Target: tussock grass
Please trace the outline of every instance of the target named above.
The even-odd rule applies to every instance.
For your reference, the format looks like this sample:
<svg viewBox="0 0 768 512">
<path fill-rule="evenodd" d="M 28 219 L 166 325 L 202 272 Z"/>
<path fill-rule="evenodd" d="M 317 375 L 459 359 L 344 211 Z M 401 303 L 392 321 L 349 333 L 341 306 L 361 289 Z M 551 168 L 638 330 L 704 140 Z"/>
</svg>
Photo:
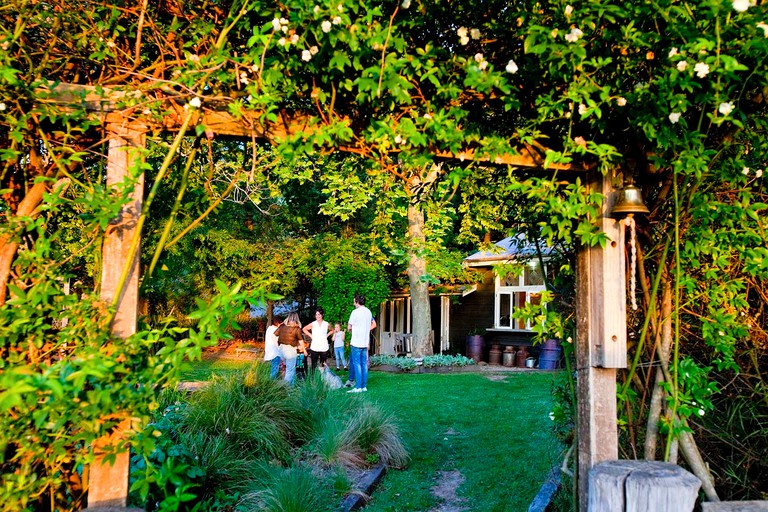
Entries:
<svg viewBox="0 0 768 512">
<path fill-rule="evenodd" d="M 242 371 L 214 377 L 209 385 L 189 397 L 188 411 L 181 431 L 189 433 L 202 433 L 211 437 L 226 436 L 228 442 L 242 451 L 253 454 L 257 458 L 276 459 L 284 462 L 289 460 L 292 446 L 296 440 L 305 438 L 311 426 L 298 402 L 282 382 L 269 379 L 266 366 L 259 364 Z"/>
<path fill-rule="evenodd" d="M 316 512 L 320 510 L 328 510 L 328 500 L 332 496 L 331 492 L 318 486 L 319 476 L 313 473 L 311 469 L 303 467 L 292 467 L 285 469 L 279 469 L 275 471 L 268 486 L 263 489 L 246 493 L 240 502 L 240 506 L 248 510 L 256 510 L 272 512 Z"/>
<path fill-rule="evenodd" d="M 354 411 L 347 423 L 345 437 L 351 438 L 356 445 L 360 447 L 363 453 L 376 453 L 380 461 L 389 465 L 397 467 L 404 467 L 408 461 L 408 453 L 401 439 L 395 418 L 390 414 L 384 413 L 380 408 L 368 403 L 361 403 Z"/>
<path fill-rule="evenodd" d="M 306 511 L 332 510 L 350 489 L 353 472 L 377 460 L 401 466 L 408 458 L 393 417 L 380 411 L 363 397 L 348 395 L 342 390 L 332 390 L 325 385 L 319 372 L 292 387 L 270 378 L 268 365 L 257 363 L 240 369 L 212 375 L 208 385 L 193 393 L 165 391 L 158 402 L 171 409 L 171 414 L 163 416 L 165 422 L 176 427 L 164 427 L 172 443 L 165 442 L 168 456 L 173 457 L 173 452 L 184 453 L 187 461 L 195 460 L 191 473 L 192 486 L 203 508 L 234 506 L 239 510 Z"/>
</svg>

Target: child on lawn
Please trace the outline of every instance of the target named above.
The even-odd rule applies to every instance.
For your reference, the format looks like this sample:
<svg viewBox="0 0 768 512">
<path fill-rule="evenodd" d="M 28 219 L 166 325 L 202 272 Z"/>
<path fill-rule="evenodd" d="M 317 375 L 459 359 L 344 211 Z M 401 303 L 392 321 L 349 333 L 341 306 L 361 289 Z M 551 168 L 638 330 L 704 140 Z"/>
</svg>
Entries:
<svg viewBox="0 0 768 512">
<path fill-rule="evenodd" d="M 344 342 L 345 336 L 345 331 L 341 330 L 340 324 L 336 323 L 333 330 L 330 334 L 333 340 L 334 353 L 334 357 L 337 371 L 340 370 L 340 363 L 344 368 L 345 370 L 348 369 L 348 365 L 345 359 L 345 346 Z"/>
</svg>

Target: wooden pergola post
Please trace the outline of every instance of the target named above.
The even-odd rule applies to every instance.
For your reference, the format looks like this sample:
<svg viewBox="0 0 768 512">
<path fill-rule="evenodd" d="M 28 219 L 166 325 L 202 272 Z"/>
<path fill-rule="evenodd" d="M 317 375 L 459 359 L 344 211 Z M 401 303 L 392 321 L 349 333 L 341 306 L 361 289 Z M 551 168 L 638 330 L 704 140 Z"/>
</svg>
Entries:
<svg viewBox="0 0 768 512">
<path fill-rule="evenodd" d="M 118 217 L 112 221 L 105 234 L 103 247 L 101 295 L 105 303 L 112 303 L 117 297 L 117 309 L 111 328 L 115 337 L 125 338 L 135 333 L 137 328 L 139 272 L 139 246 L 128 265 L 133 240 L 140 235 L 137 231 L 137 224 L 142 208 L 144 178 L 142 174 L 135 183 L 131 201 L 124 206 Z M 130 452 L 126 450 L 118 454 L 113 464 L 105 462 L 103 454 L 107 447 L 114 447 L 120 440 L 124 432 L 130 428 L 130 418 L 122 422 L 112 433 L 97 440 L 93 448 L 96 459 L 89 472 L 88 495 L 88 507 L 126 506 L 128 493 Z M 131 169 L 142 159 L 142 150 L 145 145 L 145 130 L 140 127 L 111 123 L 106 126 L 109 141 L 107 175 L 107 187 L 112 186 L 131 178 Z M 120 283 L 126 267 L 129 271 L 120 290 Z"/>
<path fill-rule="evenodd" d="M 599 246 L 581 248 L 577 255 L 576 287 L 577 297 L 577 344 L 576 351 L 578 403 L 577 407 L 578 465 L 577 469 L 579 504 L 579 511 L 587 511 L 588 472 L 596 464 L 603 461 L 618 459 L 618 444 L 616 386 L 616 368 L 626 368 L 626 286 L 624 248 L 624 231 L 622 223 L 606 215 L 613 205 L 614 195 L 613 176 L 604 176 L 594 171 L 590 173 L 588 184 L 591 191 L 601 192 L 606 198 L 603 208 L 603 214 L 597 221 L 602 231 L 607 234 L 609 241 L 603 249 Z"/>
</svg>

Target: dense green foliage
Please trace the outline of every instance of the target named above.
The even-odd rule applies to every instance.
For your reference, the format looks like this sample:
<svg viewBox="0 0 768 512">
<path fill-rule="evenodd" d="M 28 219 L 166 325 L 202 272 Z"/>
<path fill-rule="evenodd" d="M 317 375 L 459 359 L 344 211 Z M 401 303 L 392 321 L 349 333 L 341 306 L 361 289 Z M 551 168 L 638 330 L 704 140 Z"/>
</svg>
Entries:
<svg viewBox="0 0 768 512">
<path fill-rule="evenodd" d="M 245 298 L 231 284 L 220 286 L 220 296 L 200 292 L 216 270 L 260 283 L 251 270 L 272 261 L 267 274 L 282 280 L 267 291 L 309 290 L 325 254 L 286 261 L 285 252 L 306 247 L 293 241 L 257 246 L 262 260 L 249 253 L 238 211 L 193 235 L 157 285 L 157 302 L 195 285 L 193 297 L 204 296 L 217 304 L 193 314 L 203 326 L 187 332 L 148 327 L 123 344 L 113 343 L 108 332 L 109 308 L 94 299 L 100 282 L 100 244 L 130 187 L 106 187 L 99 158 L 106 151 L 100 120 L 88 116 L 76 92 L 69 91 L 69 108 L 61 108 L 56 82 L 88 86 L 109 108 L 125 108 L 118 124 L 149 122 L 149 165 L 133 169 L 133 179 L 149 168 L 145 206 L 151 217 L 188 214 L 183 229 L 215 206 L 216 188 L 203 176 L 200 187 L 209 195 L 197 202 L 185 195 L 184 161 L 191 153 L 179 153 L 185 135 L 212 154 L 210 128 L 196 122 L 198 114 L 221 108 L 267 139 L 300 177 L 309 178 L 305 158 L 345 150 L 368 162 L 331 171 L 321 194 L 292 194 L 286 185 L 281 198 L 293 206 L 283 225 L 306 226 L 300 199 L 309 197 L 346 219 L 374 197 L 376 232 L 393 235 L 370 257 L 381 265 L 383 256 L 408 265 L 411 289 L 425 301 L 426 285 L 443 276 L 429 264 L 445 262 L 445 268 L 456 264 L 440 250 L 459 214 L 479 208 L 462 233 L 470 240 L 505 227 L 504 216 L 519 214 L 509 203 L 476 199 L 505 193 L 523 195 L 532 201 L 542 235 L 580 244 L 607 243 L 592 223 L 602 199 L 584 187 L 585 180 L 551 166 L 573 164 L 603 171 L 618 170 L 641 187 L 652 210 L 647 220 L 636 219 L 639 309 L 630 313 L 631 368 L 620 375 L 622 455 L 670 458 L 677 439 L 699 438 L 700 451 L 725 498 L 765 497 L 767 206 L 764 184 L 768 71 L 762 62 L 768 48 L 766 5 L 747 1 L 697 0 L 686 4 L 580 0 L 573 3 L 290 1 L 278 5 L 248 0 L 133 4 L 56 0 L 51 2 L 8 1 L 0 8 L 0 324 L 3 334 L 1 401 L 4 420 L 14 424 L 1 461 L 5 488 L 21 509 L 45 501 L 64 509 L 78 503 L 79 454 L 119 418 L 147 418 L 154 402 L 143 394 L 155 383 L 156 371 L 171 371 L 186 351 L 195 356 Z M 500 173 L 476 169 L 482 163 L 527 150 L 551 172 L 537 175 L 521 174 L 515 165 Z M 76 423 L 78 393 L 90 393 L 89 402 L 107 404 Z M 118 407 L 106 382 L 134 383 Z M 726 434 L 734 425 L 750 433 L 749 442 L 733 443 Z M 552 322 L 550 335 L 570 336 L 567 319 Z M 151 239 L 162 250 L 164 227 L 153 225 Z M 308 129 L 281 135 L 292 119 Z M 649 446 L 661 424 L 663 450 Z M 52 407 L 52 392 L 66 397 L 59 412 Z M 663 410 L 654 410 L 649 399 L 663 394 Z M 170 142 L 159 130 L 166 126 L 179 130 Z M 193 273 L 185 263 L 191 256 L 203 262 Z M 22 398 L 18 381 L 32 387 Z"/>
</svg>

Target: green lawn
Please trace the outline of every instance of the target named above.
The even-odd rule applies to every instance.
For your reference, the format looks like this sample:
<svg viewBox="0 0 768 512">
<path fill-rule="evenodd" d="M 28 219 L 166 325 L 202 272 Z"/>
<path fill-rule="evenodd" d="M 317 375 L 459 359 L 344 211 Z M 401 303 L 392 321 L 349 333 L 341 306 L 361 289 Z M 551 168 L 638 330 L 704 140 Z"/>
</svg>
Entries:
<svg viewBox="0 0 768 512">
<path fill-rule="evenodd" d="M 490 380 L 487 373 L 423 374 L 393 374 L 373 371 L 369 373 L 369 390 L 365 397 L 395 415 L 411 455 L 411 463 L 403 470 L 390 470 L 378 486 L 365 512 L 427 511 L 440 506 L 441 500 L 433 495 L 431 489 L 441 481 L 440 472 L 459 471 L 465 480 L 456 491 L 462 509 L 476 512 L 493 511 L 526 511 L 552 467 L 561 463 L 564 451 L 551 433 L 551 391 L 553 380 L 560 377 L 559 372 L 513 372 L 497 374 L 499 380 Z M 248 365 L 247 361 L 220 359 L 195 363 L 185 376 L 189 380 L 205 380 L 213 373 L 227 372 Z"/>
<path fill-rule="evenodd" d="M 456 491 L 466 511 L 526 511 L 551 468 L 562 461 L 562 449 L 551 433 L 551 401 L 550 390 L 556 373 L 504 373 L 501 381 L 493 381 L 479 373 L 443 374 L 393 374 L 370 372 L 368 397 L 399 417 L 403 434 L 412 456 L 410 466 L 404 471 L 391 470 L 374 493 L 366 511 L 425 511 L 439 506 L 440 500 L 431 494 L 431 488 L 440 482 L 439 471 L 459 471 L 466 480 Z"/>
</svg>

